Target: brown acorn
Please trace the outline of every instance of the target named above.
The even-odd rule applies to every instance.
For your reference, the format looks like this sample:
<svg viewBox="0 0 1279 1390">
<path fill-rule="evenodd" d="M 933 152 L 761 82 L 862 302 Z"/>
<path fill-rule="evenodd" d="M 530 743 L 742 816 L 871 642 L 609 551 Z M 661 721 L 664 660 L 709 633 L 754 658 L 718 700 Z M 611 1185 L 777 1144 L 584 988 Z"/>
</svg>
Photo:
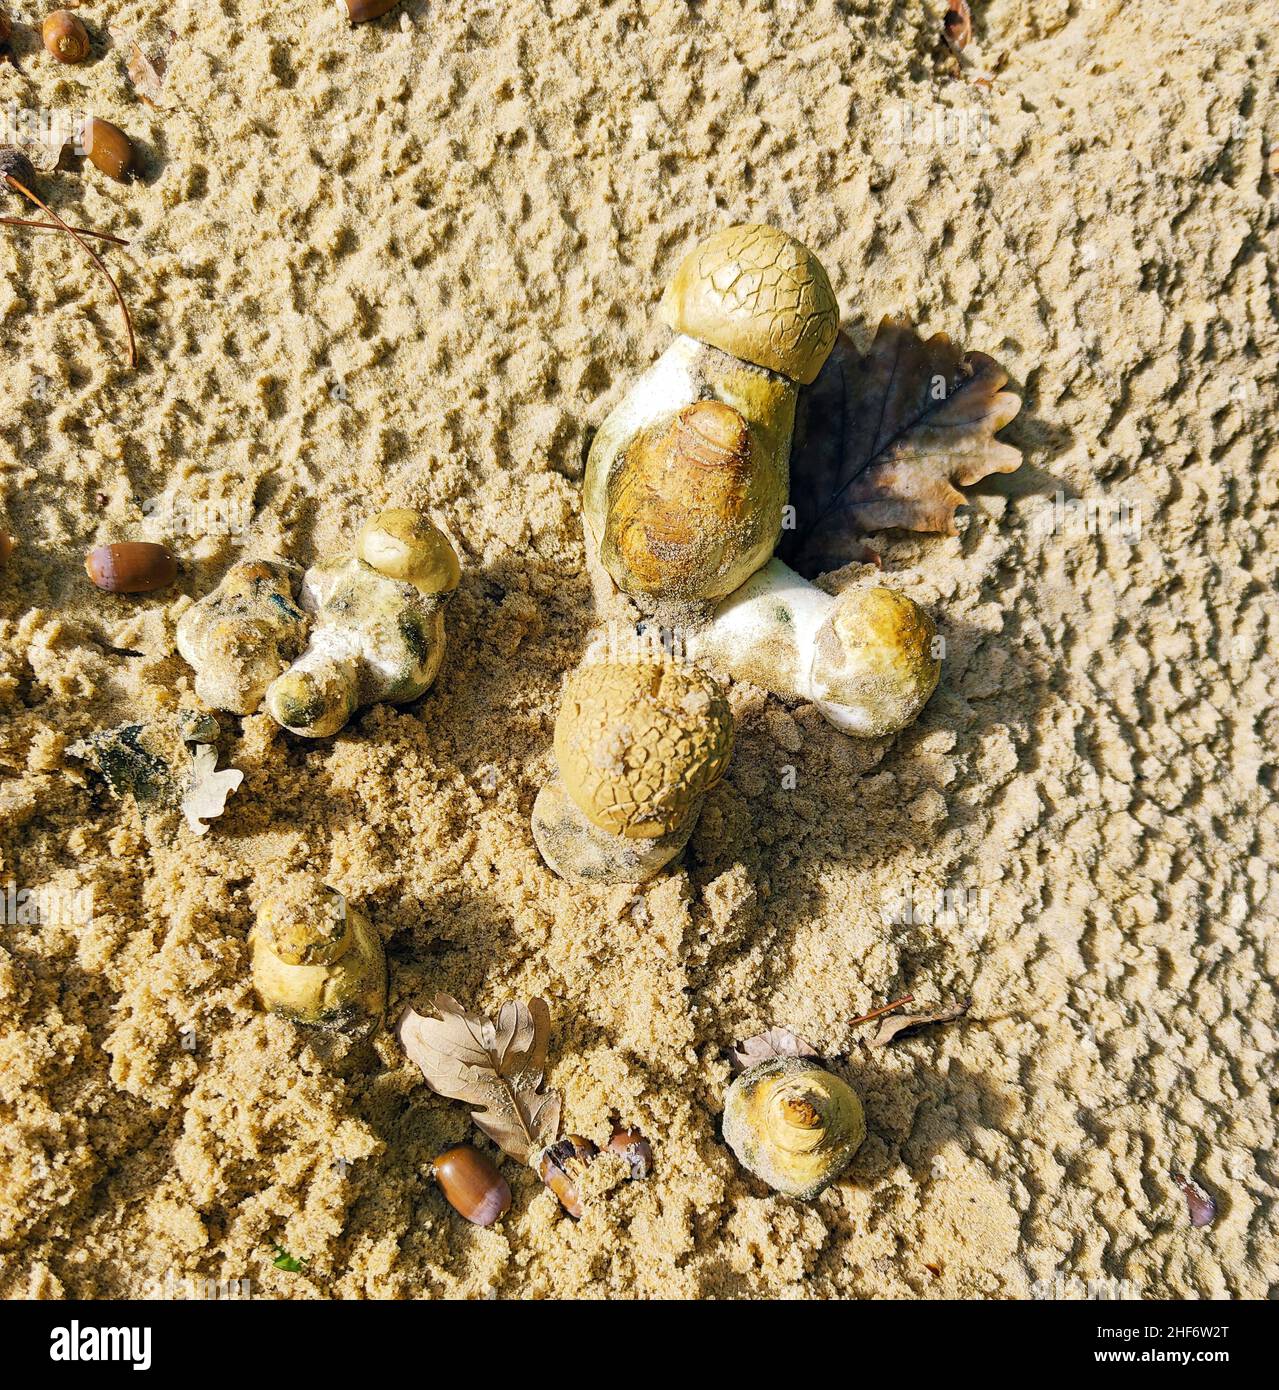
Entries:
<svg viewBox="0 0 1279 1390">
<path fill-rule="evenodd" d="M 627 1163 L 630 1169 L 631 1179 L 636 1180 L 645 1178 L 651 1173 L 653 1164 L 653 1151 L 650 1142 L 638 1129 L 617 1127 L 607 1145 L 609 1151 L 622 1157 Z"/>
<path fill-rule="evenodd" d="M 469 1222 L 484 1227 L 492 1226 L 511 1206 L 511 1189 L 493 1162 L 484 1154 L 469 1145 L 459 1144 L 446 1150 L 434 1160 L 431 1169 L 432 1175 L 449 1203 Z"/>
<path fill-rule="evenodd" d="M 126 181 L 134 166 L 134 151 L 128 136 L 114 124 L 99 118 L 91 117 L 85 121 L 83 136 L 84 151 L 89 160 L 103 173 L 118 181 Z"/>
<path fill-rule="evenodd" d="M 0 530 L 0 567 L 3 567 L 7 562 L 14 548 L 14 543 L 12 537 L 6 532 Z"/>
<path fill-rule="evenodd" d="M 353 25 L 371 21 L 386 15 L 400 0 L 344 0 L 346 10 L 350 21 Z"/>
<path fill-rule="evenodd" d="M 89 578 L 97 587 L 108 592 L 134 594 L 154 591 L 172 583 L 177 573 L 177 562 L 172 552 L 162 545 L 144 542 L 123 542 L 98 546 L 89 552 L 85 560 L 85 568 Z"/>
<path fill-rule="evenodd" d="M 767 560 L 781 528 L 783 496 L 775 490 L 770 469 L 755 466 L 750 429 L 741 413 L 721 401 L 706 399 L 684 407 L 672 418 L 644 430 L 634 439 L 609 483 L 606 522 L 601 554 L 603 564 L 623 591 L 684 600 L 706 600 L 727 596 Z"/>
<path fill-rule="evenodd" d="M 45 48 L 60 62 L 66 64 L 77 64 L 89 58 L 91 45 L 88 34 L 82 21 L 68 10 L 60 9 L 51 13 L 44 21 L 42 27 L 42 37 Z"/>
<path fill-rule="evenodd" d="M 544 1183 L 556 1196 L 569 1215 L 575 1219 L 580 1219 L 583 1212 L 578 1182 L 586 1167 L 599 1153 L 598 1147 L 590 1140 L 578 1135 L 569 1135 L 544 1150 L 535 1168 Z"/>
</svg>

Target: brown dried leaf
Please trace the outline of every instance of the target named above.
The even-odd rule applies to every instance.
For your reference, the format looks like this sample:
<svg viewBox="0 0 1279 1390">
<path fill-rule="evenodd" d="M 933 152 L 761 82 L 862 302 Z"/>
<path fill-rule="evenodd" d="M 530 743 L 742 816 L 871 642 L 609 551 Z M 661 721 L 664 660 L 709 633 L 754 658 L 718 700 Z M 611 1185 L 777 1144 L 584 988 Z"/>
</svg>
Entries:
<svg viewBox="0 0 1279 1390">
<path fill-rule="evenodd" d="M 795 527 L 783 534 L 779 557 L 810 578 L 862 557 L 861 535 L 889 527 L 954 533 L 954 510 L 966 500 L 956 486 L 969 486 L 996 472 L 1012 472 L 1021 465 L 1020 451 L 993 436 L 1015 416 L 1021 404 L 1016 394 L 1002 390 L 1008 375 L 984 352 L 961 353 L 943 333 L 924 340 L 908 322 L 885 317 L 865 358 L 842 331 L 817 381 L 801 391 L 791 463 L 791 501 L 796 510 Z"/>
<path fill-rule="evenodd" d="M 1216 1215 L 1216 1203 L 1209 1193 L 1195 1180 L 1173 1170 L 1170 1176 L 1185 1198 L 1192 1227 L 1203 1227 L 1212 1223 Z"/>
<path fill-rule="evenodd" d="M 527 1004 L 507 1003 L 499 1010 L 496 1021 L 465 1010 L 454 998 L 438 993 L 432 1003 L 440 1018 L 420 1015 L 410 1008 L 405 1011 L 397 1032 L 408 1057 L 418 1065 L 432 1091 L 480 1108 L 471 1114 L 476 1125 L 509 1155 L 526 1164 L 558 1136 L 561 1098 L 557 1092 L 538 1093 L 543 1084 L 550 1025 L 547 1002 L 536 997 Z"/>
<path fill-rule="evenodd" d="M 931 1024 L 951 1022 L 966 1015 L 971 1005 L 971 999 L 966 999 L 951 1008 L 910 1015 L 898 1015 L 883 1018 L 873 1032 L 866 1038 L 870 1048 L 882 1048 L 901 1036 Z"/>
<path fill-rule="evenodd" d="M 806 1040 L 786 1028 L 774 1028 L 749 1039 L 738 1045 L 730 1054 L 730 1064 L 735 1072 L 741 1072 L 774 1057 L 819 1057 L 818 1053 Z"/>
<path fill-rule="evenodd" d="M 125 48 L 127 74 L 140 100 L 158 110 L 166 109 L 161 104 L 163 77 L 167 66 L 163 52 L 154 59 L 149 58 L 136 41 L 123 30 L 111 29 L 112 36 Z"/>
<path fill-rule="evenodd" d="M 972 16 L 967 0 L 948 0 L 948 7 L 943 20 L 943 36 L 948 46 L 957 54 L 965 48 L 972 37 Z"/>
</svg>

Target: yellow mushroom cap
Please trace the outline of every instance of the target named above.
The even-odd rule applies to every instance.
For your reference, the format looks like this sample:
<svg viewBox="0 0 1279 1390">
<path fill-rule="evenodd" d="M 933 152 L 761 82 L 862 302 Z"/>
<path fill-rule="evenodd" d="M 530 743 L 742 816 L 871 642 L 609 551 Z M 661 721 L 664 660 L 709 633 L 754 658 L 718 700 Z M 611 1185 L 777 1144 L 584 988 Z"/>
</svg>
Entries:
<svg viewBox="0 0 1279 1390">
<path fill-rule="evenodd" d="M 460 568 L 456 553 L 448 539 L 424 514 L 408 509 L 390 509 L 377 514 L 365 524 L 358 537 L 357 552 L 360 559 L 388 577 L 410 583 L 426 594 L 453 593 L 460 581 Z"/>
<path fill-rule="evenodd" d="M 564 786 L 582 813 L 598 828 L 630 838 L 656 838 L 677 830 L 727 768 L 733 740 L 733 721 L 727 700 L 714 680 L 699 670 L 663 662 L 602 661 L 583 666 L 569 677 L 556 723 L 554 747 Z"/>
<path fill-rule="evenodd" d="M 255 925 L 264 945 L 287 964 L 333 964 L 348 950 L 349 942 L 346 901 L 343 896 L 310 875 L 290 874 L 277 884 L 258 906 Z"/>
<path fill-rule="evenodd" d="M 804 385 L 814 381 L 835 343 L 839 321 L 838 305 L 824 268 L 804 243 L 768 225 L 744 224 L 726 228 L 701 241 L 680 265 L 664 292 L 660 312 L 669 327 Z"/>
<path fill-rule="evenodd" d="M 863 1107 L 857 1094 L 840 1078 L 807 1058 L 776 1057 L 757 1065 L 736 1078 L 727 1094 L 722 1127 L 725 1141 L 745 1167 L 781 1193 L 804 1200 L 812 1199 L 842 1172 L 866 1136 Z"/>
<path fill-rule="evenodd" d="M 813 693 L 825 707 L 838 707 L 827 716 L 861 737 L 879 737 L 900 731 L 915 719 L 938 684 L 941 664 L 935 649 L 936 628 L 929 614 L 905 594 L 880 585 L 844 592 L 816 640 L 812 676 Z"/>
</svg>

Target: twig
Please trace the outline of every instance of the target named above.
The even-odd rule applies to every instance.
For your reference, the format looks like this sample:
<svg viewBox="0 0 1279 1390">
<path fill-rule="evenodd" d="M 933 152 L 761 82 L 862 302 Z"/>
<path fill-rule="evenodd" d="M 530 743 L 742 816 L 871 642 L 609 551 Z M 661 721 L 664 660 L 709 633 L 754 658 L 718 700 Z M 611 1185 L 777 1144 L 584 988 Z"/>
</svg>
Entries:
<svg viewBox="0 0 1279 1390">
<path fill-rule="evenodd" d="M 127 305 L 117 284 L 103 260 L 82 235 L 64 221 L 55 210 L 51 208 L 12 174 L 7 172 L 4 177 L 8 185 L 27 198 L 75 239 L 85 252 L 101 270 L 110 284 L 124 317 L 129 343 L 129 366 L 136 369 L 138 363 L 136 341 L 131 318 Z"/>
<path fill-rule="evenodd" d="M 39 220 L 7 216 L 0 216 L 0 225 L 24 226 L 36 229 L 62 231 L 63 227 L 57 223 L 43 222 Z M 116 235 L 85 228 L 77 227 L 72 229 L 84 236 L 92 237 L 121 246 L 126 246 L 130 243 L 125 239 Z"/>
<path fill-rule="evenodd" d="M 864 1015 L 852 1020 L 849 1026 L 856 1026 L 866 1023 L 895 1010 L 909 1003 L 913 1002 L 914 998 L 913 994 L 909 994 L 889 1003 L 884 1005 Z"/>
</svg>

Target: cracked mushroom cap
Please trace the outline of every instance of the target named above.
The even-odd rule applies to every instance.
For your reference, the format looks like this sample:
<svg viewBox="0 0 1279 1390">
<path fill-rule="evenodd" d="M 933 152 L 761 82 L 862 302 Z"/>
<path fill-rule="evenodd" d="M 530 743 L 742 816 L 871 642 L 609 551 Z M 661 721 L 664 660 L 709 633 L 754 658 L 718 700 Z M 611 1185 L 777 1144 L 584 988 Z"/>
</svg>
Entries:
<svg viewBox="0 0 1279 1390">
<path fill-rule="evenodd" d="M 425 595 L 451 594 L 460 583 L 460 570 L 458 558 L 448 538 L 424 514 L 408 509 L 389 509 L 374 516 L 362 528 L 357 541 L 357 554 L 361 560 L 388 577 L 411 584 Z"/>
<path fill-rule="evenodd" d="M 629 838 L 657 838 L 678 829 L 727 769 L 733 739 L 733 720 L 726 698 L 714 680 L 699 670 L 664 662 L 604 661 L 583 666 L 568 678 L 556 723 L 554 743 L 557 761 L 567 791 L 582 813 L 600 829 Z"/>
<path fill-rule="evenodd" d="M 673 329 L 758 366 L 771 369 L 802 385 L 814 381 L 835 343 L 839 320 L 838 305 L 825 270 L 807 246 L 776 228 L 756 223 L 728 227 L 704 239 L 686 256 L 665 290 L 660 309 L 663 320 Z"/>
</svg>

